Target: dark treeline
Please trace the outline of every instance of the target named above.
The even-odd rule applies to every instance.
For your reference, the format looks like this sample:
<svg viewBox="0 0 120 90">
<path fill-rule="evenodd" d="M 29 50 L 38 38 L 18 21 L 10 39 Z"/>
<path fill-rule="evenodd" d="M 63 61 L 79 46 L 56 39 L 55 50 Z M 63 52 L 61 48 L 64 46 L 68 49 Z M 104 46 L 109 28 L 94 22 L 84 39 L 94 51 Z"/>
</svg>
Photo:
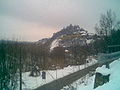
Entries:
<svg viewBox="0 0 120 90">
<path fill-rule="evenodd" d="M 41 45 L 37 45 L 33 43 L 20 42 L 16 41 L 9 41 L 1 40 L 0 43 L 0 90 L 15 90 L 18 84 L 18 81 L 22 72 L 31 71 L 33 66 L 35 65 L 42 69 L 45 69 L 45 66 L 47 66 L 46 60 L 49 55 L 48 56 L 48 52 L 45 47 Z"/>
<path fill-rule="evenodd" d="M 28 71 L 30 71 L 32 67 L 32 66 L 37 65 L 35 66 L 40 66 L 38 67 L 42 69 L 41 70 L 46 69 L 50 69 L 54 68 L 51 66 L 58 66 L 60 68 L 68 65 L 83 64 L 86 62 L 84 61 L 90 53 L 91 50 L 89 50 L 90 48 L 90 46 L 86 45 L 87 46 L 82 46 L 76 45 L 78 46 L 72 46 L 68 48 L 69 52 L 65 52 L 65 49 L 67 48 L 59 47 L 54 48 L 52 52 L 50 52 L 48 47 L 44 45 L 40 44 L 39 45 L 35 43 L 18 42 L 16 41 L 6 41 L 2 40 L 4 41 L 0 41 L 0 49 L 1 61 L 5 61 L 2 59 L 2 56 L 4 56 L 6 62 L 7 60 L 8 62 L 8 58 L 11 58 L 10 62 L 11 61 L 18 64 L 13 64 L 19 66 L 19 60 L 21 56 L 23 72 Z M 2 62 L 1 63 L 2 65 Z"/>
<path fill-rule="evenodd" d="M 19 74 L 18 73 L 20 66 L 20 56 L 19 52 L 20 50 L 19 45 L 20 44 L 6 41 L 0 41 L 0 89 L 3 90 L 13 90 L 17 87 L 18 77 Z"/>
<path fill-rule="evenodd" d="M 120 46 L 120 21 L 118 20 L 116 20 L 116 16 L 115 13 L 110 10 L 109 10 L 104 14 L 102 14 L 98 23 L 98 25 L 97 23 L 95 29 L 97 33 L 96 36 L 98 37 L 96 38 L 94 43 L 93 43 L 95 51 L 95 53 L 107 53 L 117 51 L 119 51 L 120 49 L 119 44 Z M 113 47 L 115 48 L 119 48 L 116 50 L 112 50 L 113 48 Z M 112 48 L 108 48 L 111 47 L 112 47 Z M 111 49 L 111 51 L 109 50 Z"/>
</svg>

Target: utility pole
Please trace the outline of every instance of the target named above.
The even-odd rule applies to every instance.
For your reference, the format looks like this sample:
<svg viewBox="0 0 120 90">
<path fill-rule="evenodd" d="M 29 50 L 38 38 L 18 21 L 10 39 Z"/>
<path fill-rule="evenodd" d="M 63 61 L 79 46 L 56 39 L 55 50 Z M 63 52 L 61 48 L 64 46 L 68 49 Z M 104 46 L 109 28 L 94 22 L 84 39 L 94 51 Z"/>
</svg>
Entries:
<svg viewBox="0 0 120 90">
<path fill-rule="evenodd" d="M 21 58 L 21 45 L 20 48 L 20 65 L 19 69 L 20 73 L 19 72 L 20 78 L 20 90 L 22 90 L 22 65 L 21 61 L 22 63 Z"/>
</svg>

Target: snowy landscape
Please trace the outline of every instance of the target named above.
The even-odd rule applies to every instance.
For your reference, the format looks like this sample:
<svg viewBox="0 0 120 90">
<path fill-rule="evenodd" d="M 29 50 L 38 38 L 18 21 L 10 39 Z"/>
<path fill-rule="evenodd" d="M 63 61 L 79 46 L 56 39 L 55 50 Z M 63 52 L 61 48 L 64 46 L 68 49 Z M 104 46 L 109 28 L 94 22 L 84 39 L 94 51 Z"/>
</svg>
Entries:
<svg viewBox="0 0 120 90">
<path fill-rule="evenodd" d="M 0 0 L 0 90 L 120 90 L 120 0 L 11 0 Z"/>
<path fill-rule="evenodd" d="M 25 89 L 26 90 L 27 89 L 32 90 L 30 89 L 34 89 L 40 86 L 50 82 L 59 78 L 61 78 L 65 76 L 75 72 L 82 69 L 86 68 L 92 65 L 97 63 L 97 62 L 94 58 L 92 61 L 84 65 L 74 66 L 70 66 L 63 68 L 65 69 L 51 70 L 45 70 L 46 74 L 46 79 L 42 79 L 42 76 L 34 77 L 30 77 L 29 74 L 30 76 L 30 72 L 23 73 L 23 82 L 24 82 L 23 86 L 23 90 Z"/>
<path fill-rule="evenodd" d="M 119 90 L 120 86 L 119 85 L 120 80 L 119 76 L 120 72 L 119 67 L 120 69 L 120 59 L 116 59 L 118 60 L 114 60 L 110 65 L 110 69 L 106 68 L 104 64 L 103 66 L 97 68 L 94 74 L 91 77 L 90 73 L 76 81 L 71 84 L 72 85 L 66 86 L 62 89 L 60 90 L 71 90 L 73 88 L 76 90 L 103 90 Z M 42 77 L 41 76 L 37 77 L 31 77 L 29 76 L 30 72 L 23 73 L 23 82 L 24 82 L 23 86 L 23 90 L 32 90 L 38 87 L 47 83 L 51 83 L 50 82 L 59 78 L 61 78 L 65 76 L 75 72 L 79 70 L 83 69 L 97 63 L 96 59 L 91 61 L 93 62 L 87 63 L 87 65 L 74 66 L 70 66 L 63 68 L 65 69 L 52 70 L 48 70 L 44 71 L 46 72 L 46 79 L 42 79 Z M 93 89 L 94 88 L 95 74 L 97 72 L 98 72 L 102 74 L 102 75 L 106 75 L 110 74 L 111 75 L 110 77 L 110 81 L 102 86 L 97 87 L 99 88 Z"/>
<path fill-rule="evenodd" d="M 119 90 L 120 88 L 119 81 L 120 83 L 120 75 L 119 77 L 120 73 L 120 69 L 119 71 L 120 65 L 120 59 L 118 59 L 114 61 L 110 64 L 110 69 L 106 68 L 105 68 L 104 64 L 102 67 L 98 67 L 96 70 L 96 72 L 103 73 L 101 74 L 106 75 L 110 74 L 111 76 L 110 77 L 110 81 L 102 86 L 97 87 L 99 88 L 93 89 L 94 87 L 95 75 L 91 76 L 89 76 L 89 74 L 85 76 L 79 80 L 78 80 L 72 84 L 70 85 L 77 89 L 74 90 Z M 68 89 L 71 87 L 65 86 L 67 87 L 63 87 L 65 88 L 60 90 L 67 90 L 68 87 Z M 83 81 L 85 82 L 82 82 Z"/>
</svg>

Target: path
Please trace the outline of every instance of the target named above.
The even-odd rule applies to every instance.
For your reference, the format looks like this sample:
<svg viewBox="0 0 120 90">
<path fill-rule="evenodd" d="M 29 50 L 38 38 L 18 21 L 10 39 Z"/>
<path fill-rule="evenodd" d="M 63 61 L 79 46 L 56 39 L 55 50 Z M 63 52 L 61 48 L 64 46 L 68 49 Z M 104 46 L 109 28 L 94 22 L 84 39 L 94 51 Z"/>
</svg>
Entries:
<svg viewBox="0 0 120 90">
<path fill-rule="evenodd" d="M 89 73 L 89 71 L 94 70 L 98 67 L 98 64 L 97 64 L 90 66 L 84 69 L 83 69 L 71 74 L 64 77 L 51 82 L 39 87 L 33 90 L 59 90 L 63 88 L 65 86 L 71 84 L 75 81 L 79 79 Z"/>
</svg>

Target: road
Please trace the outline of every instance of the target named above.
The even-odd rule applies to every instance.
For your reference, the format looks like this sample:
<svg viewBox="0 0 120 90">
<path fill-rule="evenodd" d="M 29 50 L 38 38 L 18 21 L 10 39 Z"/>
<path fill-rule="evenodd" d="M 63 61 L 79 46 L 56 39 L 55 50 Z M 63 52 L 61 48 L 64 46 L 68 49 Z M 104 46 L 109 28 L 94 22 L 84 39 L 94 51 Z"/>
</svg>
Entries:
<svg viewBox="0 0 120 90">
<path fill-rule="evenodd" d="M 39 87 L 33 90 L 59 90 L 63 88 L 63 87 L 71 84 L 75 81 L 79 79 L 89 73 L 89 71 L 94 70 L 98 67 L 98 64 L 97 64 L 90 66 L 84 69 L 83 69 L 71 74 L 64 77 L 56 80 L 44 85 Z"/>
</svg>

